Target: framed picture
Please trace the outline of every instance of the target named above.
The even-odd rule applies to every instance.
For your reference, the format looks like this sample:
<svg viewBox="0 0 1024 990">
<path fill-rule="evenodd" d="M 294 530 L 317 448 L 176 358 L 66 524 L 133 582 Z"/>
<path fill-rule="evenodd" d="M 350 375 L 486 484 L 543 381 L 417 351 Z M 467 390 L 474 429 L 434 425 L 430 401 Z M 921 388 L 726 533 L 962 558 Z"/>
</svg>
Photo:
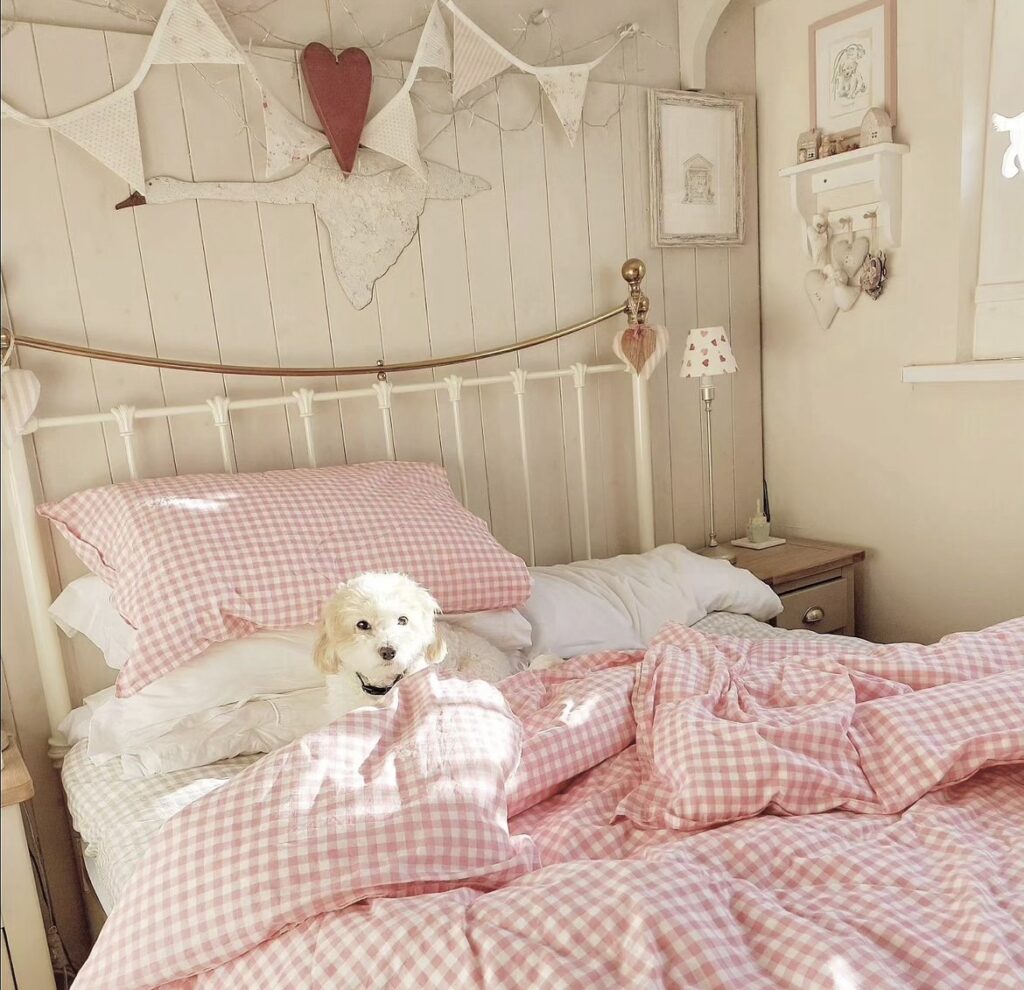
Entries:
<svg viewBox="0 0 1024 990">
<path fill-rule="evenodd" d="M 894 123 L 896 114 L 895 0 L 869 0 L 864 3 L 814 23 L 809 28 L 810 123 L 827 135 L 845 137 L 859 131 L 864 115 L 873 107 L 884 107 Z"/>
<path fill-rule="evenodd" d="M 649 118 L 652 246 L 705 245 L 737 245 L 743 242 L 743 109 L 742 100 L 696 93 L 652 90 L 649 95 Z"/>
</svg>

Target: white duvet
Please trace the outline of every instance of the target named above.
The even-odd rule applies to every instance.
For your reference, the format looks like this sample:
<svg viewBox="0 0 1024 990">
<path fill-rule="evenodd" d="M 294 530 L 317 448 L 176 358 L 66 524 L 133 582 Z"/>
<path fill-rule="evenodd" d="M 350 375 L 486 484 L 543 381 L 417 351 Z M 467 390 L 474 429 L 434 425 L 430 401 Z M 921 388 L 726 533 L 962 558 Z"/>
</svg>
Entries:
<svg viewBox="0 0 1024 990">
<path fill-rule="evenodd" d="M 543 567 L 530 568 L 534 584 L 530 599 L 520 610 L 532 625 L 533 637 L 530 657 L 546 654 L 568 657 L 605 650 L 644 648 L 665 623 L 672 621 L 691 626 L 712 612 L 731 612 L 766 621 L 783 611 L 780 599 L 768 586 L 748 572 L 723 561 L 707 558 L 672 543 L 642 554 Z"/>
</svg>

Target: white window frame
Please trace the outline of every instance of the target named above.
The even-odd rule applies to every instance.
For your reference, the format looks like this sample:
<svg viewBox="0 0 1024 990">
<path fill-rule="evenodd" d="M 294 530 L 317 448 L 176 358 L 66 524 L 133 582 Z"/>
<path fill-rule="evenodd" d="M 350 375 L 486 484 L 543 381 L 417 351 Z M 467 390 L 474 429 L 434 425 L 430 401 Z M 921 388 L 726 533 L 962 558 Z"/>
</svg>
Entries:
<svg viewBox="0 0 1024 990">
<path fill-rule="evenodd" d="M 1000 164 L 1009 135 L 994 132 L 991 121 L 992 111 L 1014 117 L 1024 106 L 989 105 L 993 103 L 1006 104 L 1007 93 L 992 90 L 992 62 L 998 29 L 996 5 L 1007 0 L 980 0 L 966 8 L 964 18 L 961 191 L 959 216 L 960 274 L 957 345 L 955 360 L 947 364 L 917 365 L 904 367 L 901 380 L 908 383 L 955 382 L 1024 381 L 1024 281 L 984 282 L 980 280 L 986 217 L 984 212 L 986 183 L 1024 182 L 1024 173 L 1009 180 L 1001 175 Z M 1009 96 L 1024 103 L 1024 86 L 1019 94 Z M 1001 59 L 1006 53 L 999 49 L 995 50 Z"/>
</svg>

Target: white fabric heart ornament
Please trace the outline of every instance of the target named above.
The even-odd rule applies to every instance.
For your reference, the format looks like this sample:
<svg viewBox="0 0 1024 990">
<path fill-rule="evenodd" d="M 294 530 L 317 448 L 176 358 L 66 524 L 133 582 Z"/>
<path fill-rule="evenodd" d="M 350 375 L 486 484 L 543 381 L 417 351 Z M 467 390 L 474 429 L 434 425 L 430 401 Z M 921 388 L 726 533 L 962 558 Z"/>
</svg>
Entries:
<svg viewBox="0 0 1024 990">
<path fill-rule="evenodd" d="M 839 308 L 835 298 L 835 286 L 830 284 L 825 274 L 819 270 L 811 270 L 806 274 L 804 282 L 806 292 L 821 328 L 828 329 L 836 316 Z"/>
<path fill-rule="evenodd" d="M 863 265 L 870 251 L 870 241 L 865 237 L 858 237 L 851 240 L 846 240 L 838 238 L 833 240 L 830 247 L 830 259 L 833 267 L 844 272 L 848 280 L 853 280 Z"/>
</svg>

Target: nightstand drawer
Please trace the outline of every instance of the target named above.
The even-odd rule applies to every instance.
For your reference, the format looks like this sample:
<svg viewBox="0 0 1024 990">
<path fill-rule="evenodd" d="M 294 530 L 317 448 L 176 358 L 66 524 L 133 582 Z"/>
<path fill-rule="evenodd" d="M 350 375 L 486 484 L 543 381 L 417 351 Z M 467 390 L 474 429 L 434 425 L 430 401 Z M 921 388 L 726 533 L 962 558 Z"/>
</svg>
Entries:
<svg viewBox="0 0 1024 990">
<path fill-rule="evenodd" d="M 777 626 L 786 629 L 806 629 L 824 633 L 843 630 L 852 625 L 852 618 L 849 614 L 849 578 L 842 577 L 793 591 L 780 595 L 785 610 L 776 619 Z"/>
</svg>

